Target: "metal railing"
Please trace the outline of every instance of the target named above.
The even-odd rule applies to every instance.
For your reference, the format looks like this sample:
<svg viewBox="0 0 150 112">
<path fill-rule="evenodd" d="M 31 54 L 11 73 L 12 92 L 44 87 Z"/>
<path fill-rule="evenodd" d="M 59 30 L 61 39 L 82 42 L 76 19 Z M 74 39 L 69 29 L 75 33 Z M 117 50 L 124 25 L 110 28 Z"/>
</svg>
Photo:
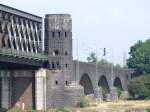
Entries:
<svg viewBox="0 0 150 112">
<path fill-rule="evenodd" d="M 9 49 L 4 48 L 0 48 L 0 55 L 7 56 L 11 56 L 15 57 L 28 59 L 39 60 L 44 61 L 48 60 L 48 56 L 42 53 L 36 53 L 26 52 L 20 51 Z"/>
</svg>

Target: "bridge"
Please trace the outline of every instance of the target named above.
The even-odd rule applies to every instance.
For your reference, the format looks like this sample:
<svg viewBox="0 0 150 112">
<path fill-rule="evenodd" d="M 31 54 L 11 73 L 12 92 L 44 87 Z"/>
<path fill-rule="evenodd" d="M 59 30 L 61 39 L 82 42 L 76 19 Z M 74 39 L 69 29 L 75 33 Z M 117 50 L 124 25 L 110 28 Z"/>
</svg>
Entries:
<svg viewBox="0 0 150 112">
<path fill-rule="evenodd" d="M 67 14 L 46 14 L 44 20 L 44 30 L 42 29 L 43 23 L 43 18 L 20 10 L 7 6 L 0 4 L 0 107 L 5 108 L 12 108 L 16 107 L 22 109 L 29 108 L 33 108 L 38 110 L 45 109 L 53 107 L 76 106 L 82 96 L 87 95 L 93 95 L 95 100 L 106 96 L 104 95 L 109 95 L 112 101 L 117 98 L 116 94 L 116 90 L 114 87 L 120 88 L 122 90 L 126 91 L 128 82 L 132 77 L 133 71 L 129 69 L 117 68 L 102 66 L 97 66 L 94 64 L 82 62 L 73 61 L 72 50 L 72 22 L 71 15 Z M 98 87 L 103 88 L 98 91 Z M 45 33 L 43 38 L 43 32 Z M 103 94 L 100 96 L 97 94 Z"/>
<path fill-rule="evenodd" d="M 111 88 L 115 87 L 125 91 L 127 90 L 127 85 L 129 80 L 131 80 L 133 71 L 128 69 L 116 68 L 117 67 L 108 66 L 104 66 L 100 65 L 96 67 L 96 65 L 92 63 L 80 62 L 74 61 L 73 67 L 74 72 L 73 77 L 74 79 L 79 81 L 79 84 L 83 86 L 84 88 L 84 94 L 88 95 L 89 94 L 94 94 L 94 93 L 97 88 L 97 87 L 101 87 L 104 91 L 105 94 L 111 94 Z"/>
<path fill-rule="evenodd" d="M 20 68 L 26 65 L 29 65 L 25 67 L 33 66 L 37 67 L 40 66 L 42 67 L 44 62 L 48 59 L 46 55 L 44 55 L 44 52 L 42 47 L 43 43 L 42 36 L 42 27 L 41 29 L 42 22 L 42 18 L 22 11 L 18 10 L 15 9 L 1 4 L 0 7 L 0 52 L 0 68 L 2 69 L 7 68 L 9 69 L 13 67 L 14 68 Z"/>
</svg>

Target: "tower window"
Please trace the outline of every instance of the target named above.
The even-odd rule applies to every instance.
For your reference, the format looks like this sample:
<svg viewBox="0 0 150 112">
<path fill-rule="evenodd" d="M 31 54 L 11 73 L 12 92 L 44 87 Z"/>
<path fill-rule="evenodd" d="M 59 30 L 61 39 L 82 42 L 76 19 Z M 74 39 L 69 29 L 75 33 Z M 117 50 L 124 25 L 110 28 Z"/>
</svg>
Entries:
<svg viewBox="0 0 150 112">
<path fill-rule="evenodd" d="M 58 81 L 55 81 L 55 84 L 58 85 Z"/>
<path fill-rule="evenodd" d="M 65 37 L 67 37 L 67 32 L 65 32 Z"/>
<path fill-rule="evenodd" d="M 60 38 L 61 36 L 61 34 L 59 30 L 58 35 Z"/>
<path fill-rule="evenodd" d="M 61 67 L 59 61 L 57 61 L 57 69 L 60 69 Z"/>
<path fill-rule="evenodd" d="M 68 54 L 67 50 L 66 52 L 65 50 L 65 56 L 69 55 Z"/>
<path fill-rule="evenodd" d="M 55 64 L 56 63 L 52 62 L 52 69 L 55 69 Z"/>
<path fill-rule="evenodd" d="M 66 68 L 68 67 L 68 64 L 65 64 Z"/>
<path fill-rule="evenodd" d="M 66 81 L 65 84 L 68 85 L 68 81 Z"/>
<path fill-rule="evenodd" d="M 54 39 L 55 35 L 55 32 L 52 32 L 52 36 Z"/>
<path fill-rule="evenodd" d="M 61 54 L 60 53 L 59 50 L 54 50 L 53 55 L 53 56 L 57 56 Z"/>
</svg>

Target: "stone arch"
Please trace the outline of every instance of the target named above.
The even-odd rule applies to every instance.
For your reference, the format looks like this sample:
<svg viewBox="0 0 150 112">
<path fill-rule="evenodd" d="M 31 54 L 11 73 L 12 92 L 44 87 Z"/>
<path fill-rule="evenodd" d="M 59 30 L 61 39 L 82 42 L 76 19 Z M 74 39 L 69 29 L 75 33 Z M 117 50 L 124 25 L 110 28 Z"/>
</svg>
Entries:
<svg viewBox="0 0 150 112">
<path fill-rule="evenodd" d="M 123 90 L 121 81 L 119 77 L 116 77 L 113 84 L 114 86 L 121 89 L 122 90 Z"/>
<path fill-rule="evenodd" d="M 95 93 L 94 92 L 94 91 L 92 83 L 90 78 L 88 74 L 84 74 L 81 78 L 79 84 L 83 86 L 84 88 L 84 94 L 86 95 Z"/>
<path fill-rule="evenodd" d="M 104 75 L 99 78 L 98 86 L 102 87 L 103 93 L 104 94 L 109 94 L 110 92 L 109 84 L 108 83 L 107 79 Z"/>
</svg>

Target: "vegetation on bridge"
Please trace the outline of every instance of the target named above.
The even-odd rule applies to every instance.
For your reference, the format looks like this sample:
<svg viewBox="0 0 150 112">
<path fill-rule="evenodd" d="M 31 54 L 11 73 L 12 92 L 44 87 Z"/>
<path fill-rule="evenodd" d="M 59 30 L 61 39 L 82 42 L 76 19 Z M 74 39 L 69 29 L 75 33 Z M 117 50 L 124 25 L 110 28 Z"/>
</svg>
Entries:
<svg viewBox="0 0 150 112">
<path fill-rule="evenodd" d="M 112 63 L 104 59 L 98 60 L 98 56 L 97 58 L 96 53 L 92 52 L 91 52 L 87 58 L 87 61 L 90 63 L 98 63 L 96 64 L 109 67 L 113 66 L 118 68 L 122 68 L 121 67 L 119 64 L 115 65 Z"/>
</svg>

